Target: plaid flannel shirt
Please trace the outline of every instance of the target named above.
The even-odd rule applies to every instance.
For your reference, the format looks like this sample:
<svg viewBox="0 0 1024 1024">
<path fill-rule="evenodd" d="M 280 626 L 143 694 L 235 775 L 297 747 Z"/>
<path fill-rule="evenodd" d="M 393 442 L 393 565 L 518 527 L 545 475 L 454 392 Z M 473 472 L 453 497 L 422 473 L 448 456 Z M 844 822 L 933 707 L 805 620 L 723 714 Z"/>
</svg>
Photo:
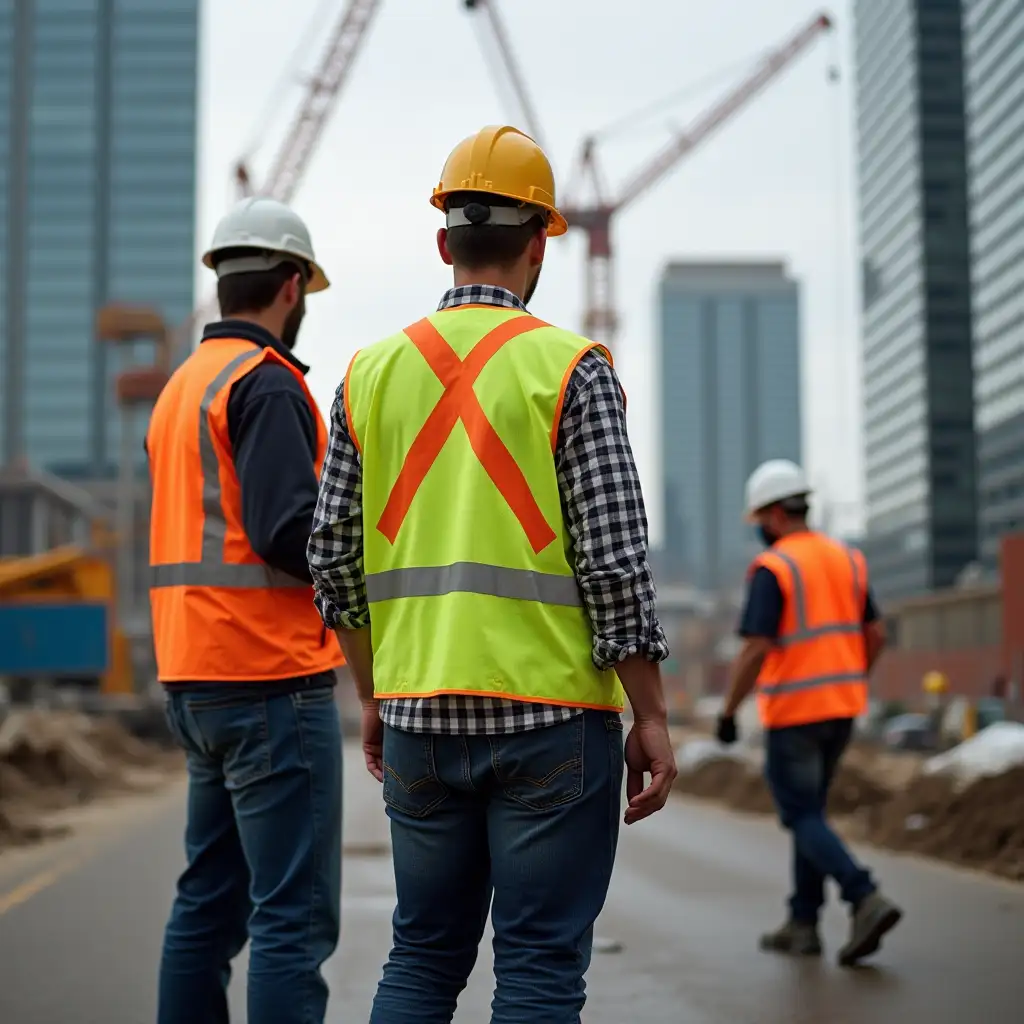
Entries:
<svg viewBox="0 0 1024 1024">
<path fill-rule="evenodd" d="M 599 669 L 606 669 L 637 653 L 656 663 L 668 657 L 667 642 L 655 611 L 655 586 L 647 558 L 647 522 L 639 481 L 626 430 L 624 398 L 615 372 L 601 354 L 589 353 L 580 360 L 568 384 L 554 458 L 565 520 L 573 545 L 576 576 L 593 629 L 592 659 Z M 318 608 L 327 627 L 360 628 L 370 623 L 364 578 L 361 462 L 344 414 L 344 381 L 332 406 L 330 440 L 321 478 L 319 498 L 308 553 Z M 457 734 L 516 732 L 555 724 L 579 714 L 581 709 L 483 697 L 451 695 L 426 698 L 400 698 L 381 701 L 381 717 L 387 725 L 406 731 Z M 453 287 L 443 296 L 439 311 L 471 303 L 526 310 L 520 299 L 506 289 L 486 285 Z"/>
</svg>

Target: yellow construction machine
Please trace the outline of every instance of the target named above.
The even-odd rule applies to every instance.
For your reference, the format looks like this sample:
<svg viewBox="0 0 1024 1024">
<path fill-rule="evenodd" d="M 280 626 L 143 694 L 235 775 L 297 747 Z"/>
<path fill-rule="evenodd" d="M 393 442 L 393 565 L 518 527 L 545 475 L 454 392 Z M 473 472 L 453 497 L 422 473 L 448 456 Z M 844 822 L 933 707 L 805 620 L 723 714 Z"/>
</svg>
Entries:
<svg viewBox="0 0 1024 1024">
<path fill-rule="evenodd" d="M 46 681 L 94 686 L 103 694 L 128 694 L 134 691 L 129 643 L 117 624 L 113 569 L 106 557 L 69 544 L 37 555 L 0 559 L 0 675 L 13 684 Z"/>
</svg>

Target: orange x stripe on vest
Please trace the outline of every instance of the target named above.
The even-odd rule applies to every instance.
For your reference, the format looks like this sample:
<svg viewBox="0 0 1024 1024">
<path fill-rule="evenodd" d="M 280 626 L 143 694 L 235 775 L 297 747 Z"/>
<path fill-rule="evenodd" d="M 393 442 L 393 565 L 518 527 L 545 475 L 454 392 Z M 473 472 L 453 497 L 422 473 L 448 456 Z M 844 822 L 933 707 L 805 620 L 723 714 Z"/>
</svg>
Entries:
<svg viewBox="0 0 1024 1024">
<path fill-rule="evenodd" d="M 524 315 L 504 322 L 484 336 L 462 360 L 429 320 L 425 318 L 404 331 L 446 389 L 411 445 L 376 527 L 393 544 L 419 488 L 459 420 L 463 422 L 473 451 L 521 525 L 534 552 L 538 553 L 556 539 L 556 533 L 546 520 L 521 469 L 484 412 L 474 391 L 474 383 L 489 360 L 507 343 L 521 334 L 549 325 L 535 317 Z"/>
</svg>

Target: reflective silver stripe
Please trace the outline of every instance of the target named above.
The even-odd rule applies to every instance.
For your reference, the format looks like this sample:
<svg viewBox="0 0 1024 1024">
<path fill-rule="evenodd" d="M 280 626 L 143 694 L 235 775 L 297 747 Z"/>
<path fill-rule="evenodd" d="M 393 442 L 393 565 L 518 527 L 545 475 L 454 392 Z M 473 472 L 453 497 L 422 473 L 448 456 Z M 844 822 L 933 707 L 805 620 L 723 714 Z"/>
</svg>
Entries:
<svg viewBox="0 0 1024 1024">
<path fill-rule="evenodd" d="M 201 587 L 218 587 L 234 589 L 282 589 L 305 588 L 310 586 L 309 581 L 302 581 L 263 564 L 241 564 L 193 562 L 164 564 L 151 566 L 151 587 L 160 588 L 186 586 Z"/>
<path fill-rule="evenodd" d="M 812 629 L 805 629 L 778 639 L 778 646 L 785 647 L 826 636 L 839 635 L 859 635 L 864 628 L 859 624 L 847 623 L 826 624 Z"/>
<path fill-rule="evenodd" d="M 861 684 L 867 682 L 864 673 L 840 673 L 801 680 L 759 684 L 758 689 L 760 693 L 772 696 L 810 690 L 828 686 L 846 684 Z"/>
<path fill-rule="evenodd" d="M 247 564 L 228 563 L 224 561 L 224 543 L 226 535 L 226 522 L 223 509 L 218 460 L 209 422 L 209 413 L 212 403 L 231 377 L 245 364 L 260 358 L 260 349 L 254 348 L 234 357 L 217 374 L 205 389 L 199 407 L 198 439 L 202 484 L 203 523 L 200 561 L 150 565 L 150 585 L 153 589 L 184 586 L 241 589 L 293 589 L 310 587 L 310 582 L 297 579 L 261 563 Z"/>
<path fill-rule="evenodd" d="M 847 622 L 827 623 L 811 628 L 807 626 L 806 597 L 802 577 L 796 561 L 790 556 L 780 551 L 771 552 L 782 560 L 791 571 L 797 628 L 793 633 L 779 638 L 777 646 L 784 647 L 826 636 L 837 635 L 859 635 L 863 630 L 860 622 L 853 623 Z M 856 563 L 850 550 L 845 548 L 851 567 L 854 592 L 854 607 L 858 606 L 861 591 Z"/>
<path fill-rule="evenodd" d="M 201 563 L 223 564 L 223 544 L 226 532 L 219 475 L 219 464 L 209 424 L 209 410 L 215 398 L 233 374 L 246 362 L 259 358 L 261 350 L 255 349 L 240 354 L 229 361 L 208 385 L 201 400 L 199 411 L 199 449 L 202 477 L 202 496 L 204 519 L 202 537 Z"/>
<path fill-rule="evenodd" d="M 800 635 L 807 632 L 807 623 L 805 593 L 802 578 L 796 561 L 790 556 L 779 551 L 770 552 L 775 555 L 785 563 L 790 570 L 793 585 L 795 612 L 797 623 L 797 629 L 794 636 Z"/>
<path fill-rule="evenodd" d="M 469 562 L 461 562 L 443 566 L 396 569 L 366 575 L 367 596 L 370 603 L 408 597 L 440 596 L 456 592 L 471 593 L 538 602 L 542 604 L 577 607 L 583 605 L 575 577 Z"/>
</svg>

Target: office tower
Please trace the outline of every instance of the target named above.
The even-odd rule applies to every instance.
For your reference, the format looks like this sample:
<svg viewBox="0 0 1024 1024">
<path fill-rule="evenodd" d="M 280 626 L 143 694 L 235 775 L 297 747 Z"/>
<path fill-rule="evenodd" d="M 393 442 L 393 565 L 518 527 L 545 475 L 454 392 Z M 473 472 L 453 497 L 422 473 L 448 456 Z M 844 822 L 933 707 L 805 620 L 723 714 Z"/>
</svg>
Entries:
<svg viewBox="0 0 1024 1024">
<path fill-rule="evenodd" d="M 665 565 L 671 576 L 710 590 L 734 586 L 760 545 L 743 517 L 744 486 L 748 474 L 768 457 L 801 460 L 799 289 L 780 262 L 731 263 L 672 263 L 665 268 L 660 283 L 660 361 L 662 472 L 665 501 Z"/>
<path fill-rule="evenodd" d="M 866 545 L 877 590 L 885 596 L 898 596 L 953 584 L 961 571 L 978 556 L 966 147 L 964 119 L 962 26 L 959 0 L 855 0 L 856 103 L 859 158 L 859 212 L 863 281 L 864 384 L 868 538 Z"/>
<path fill-rule="evenodd" d="M 122 354 L 94 342 L 94 312 L 108 301 L 152 305 L 171 323 L 181 322 L 193 304 L 197 79 L 198 0 L 8 0 L 0 8 L 0 318 L 0 463 L 25 456 L 34 466 L 72 477 L 93 478 L 108 476 L 117 459 L 119 420 L 111 383 Z M 134 357 L 145 359 L 147 345 L 138 344 Z"/>
<path fill-rule="evenodd" d="M 997 566 L 1000 533 L 1024 528 L 1024 2 L 1020 0 L 964 0 L 965 64 L 970 193 L 975 370 L 975 414 L 978 439 L 979 504 L 981 560 L 989 569 Z"/>
</svg>

